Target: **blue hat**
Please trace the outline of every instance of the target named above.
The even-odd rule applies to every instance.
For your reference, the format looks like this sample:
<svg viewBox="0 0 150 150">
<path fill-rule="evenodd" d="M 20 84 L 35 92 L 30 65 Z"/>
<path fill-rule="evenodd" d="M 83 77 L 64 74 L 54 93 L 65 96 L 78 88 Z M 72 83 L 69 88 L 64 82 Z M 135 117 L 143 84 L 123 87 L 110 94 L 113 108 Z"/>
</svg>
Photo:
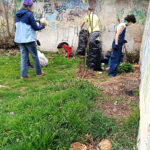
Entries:
<svg viewBox="0 0 150 150">
<path fill-rule="evenodd" d="M 24 0 L 23 5 L 28 6 L 32 6 L 33 5 L 33 1 L 31 0 Z"/>
</svg>

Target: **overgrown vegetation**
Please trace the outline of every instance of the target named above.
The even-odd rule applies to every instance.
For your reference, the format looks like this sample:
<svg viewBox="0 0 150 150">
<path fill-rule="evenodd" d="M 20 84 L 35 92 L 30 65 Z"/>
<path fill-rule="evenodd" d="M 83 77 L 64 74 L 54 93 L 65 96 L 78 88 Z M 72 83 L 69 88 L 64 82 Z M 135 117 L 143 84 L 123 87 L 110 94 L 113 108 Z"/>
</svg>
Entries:
<svg viewBox="0 0 150 150">
<path fill-rule="evenodd" d="M 117 69 L 119 73 L 126 73 L 133 72 L 133 68 L 131 64 L 128 62 L 124 63 L 120 63 Z"/>
<path fill-rule="evenodd" d="M 114 150 L 119 150 L 117 146 L 125 148 L 128 150 L 132 150 L 135 145 L 138 127 L 138 114 L 123 123 L 116 123 L 113 118 L 109 118 L 105 116 L 95 108 L 94 103 L 102 96 L 99 92 L 99 90 L 90 83 L 81 79 L 76 76 L 76 70 L 79 62 L 79 58 L 73 59 L 75 58 L 68 59 L 61 57 L 56 54 L 46 54 L 49 59 L 49 64 L 47 68 L 42 68 L 46 75 L 43 77 L 35 77 L 35 71 L 29 69 L 29 74 L 33 78 L 27 79 L 20 79 L 20 56 L 1 56 L 0 67 L 0 85 L 4 85 L 9 87 L 0 89 L 0 149 L 7 150 L 17 150 L 40 149 L 45 150 L 49 149 L 56 150 L 68 149 L 74 141 L 85 142 L 84 136 L 87 134 L 94 138 L 94 141 L 108 137 L 112 141 Z"/>
<path fill-rule="evenodd" d="M 127 61 L 132 64 L 135 63 L 137 63 L 138 65 L 140 56 L 140 52 L 141 51 L 137 50 L 133 53 L 134 52 L 128 52 L 127 55 Z"/>
</svg>

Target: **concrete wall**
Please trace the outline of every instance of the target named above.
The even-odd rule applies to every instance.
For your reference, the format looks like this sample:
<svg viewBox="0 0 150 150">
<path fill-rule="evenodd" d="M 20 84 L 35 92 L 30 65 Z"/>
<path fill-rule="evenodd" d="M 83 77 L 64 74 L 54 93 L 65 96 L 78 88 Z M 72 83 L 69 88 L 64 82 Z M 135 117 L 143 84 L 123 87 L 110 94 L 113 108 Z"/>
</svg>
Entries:
<svg viewBox="0 0 150 150">
<path fill-rule="evenodd" d="M 129 27 L 127 31 L 126 38 L 128 41 L 127 47 L 128 51 L 139 50 L 141 46 L 142 37 L 145 24 L 147 11 L 148 7 L 148 0 L 125 0 L 127 1 L 119 0 L 88 0 L 90 1 L 82 0 L 64 0 L 60 1 L 56 0 L 55 1 L 49 0 L 36 0 L 35 5 L 35 14 L 37 18 L 46 17 L 49 22 L 50 26 L 46 29 L 38 34 L 38 38 L 39 38 L 42 44 L 42 50 L 50 50 L 55 51 L 58 43 L 62 41 L 66 41 L 67 42 L 76 49 L 78 42 L 78 35 L 80 30 L 80 26 L 82 22 L 85 15 L 86 15 L 88 6 L 92 6 L 96 9 L 95 13 L 99 16 L 101 23 L 101 32 L 102 30 L 101 38 L 103 45 L 103 52 L 111 49 L 112 42 L 114 37 L 116 25 L 118 24 L 118 18 L 121 20 L 128 14 L 132 13 L 136 15 L 137 20 L 137 24 Z"/>
<path fill-rule="evenodd" d="M 137 20 L 137 24 L 131 26 L 127 28 L 126 38 L 128 42 L 126 45 L 128 51 L 139 50 L 141 45 L 142 37 L 145 23 L 147 10 L 148 6 L 148 0 L 147 1 L 137 0 L 104 0 L 101 7 L 102 7 L 101 10 L 100 17 L 102 24 L 104 30 L 103 31 L 102 37 L 103 45 L 103 51 L 108 50 L 111 48 L 111 44 L 114 37 L 115 29 L 115 28 L 118 23 L 118 18 L 121 20 L 123 20 L 126 15 L 129 14 L 135 14 Z"/>
<path fill-rule="evenodd" d="M 149 9 L 147 19 L 145 30 L 143 37 L 143 40 L 141 50 L 141 64 L 142 62 L 141 69 L 141 78 L 140 95 L 140 125 L 138 141 L 138 150 L 150 150 L 150 31 L 150 6 L 149 4 Z"/>
<path fill-rule="evenodd" d="M 136 15 L 137 20 L 137 24 L 129 27 L 127 31 L 126 38 L 128 41 L 127 48 L 130 52 L 136 49 L 140 49 L 142 38 L 146 17 L 148 6 L 148 0 L 35 0 L 34 9 L 36 18 L 39 19 L 43 17 L 47 18 L 49 25 L 46 29 L 42 31 L 37 33 L 37 37 L 42 43 L 41 50 L 57 51 L 57 44 L 63 41 L 67 42 L 76 49 L 78 42 L 78 35 L 80 30 L 80 26 L 82 22 L 84 17 L 87 13 L 87 9 L 89 6 L 95 8 L 95 12 L 99 17 L 101 21 L 101 29 L 102 33 L 101 35 L 101 39 L 103 43 L 103 51 L 111 50 L 111 45 L 113 40 L 115 31 L 115 27 L 118 23 L 118 18 L 121 20 L 128 14 L 132 13 Z M 17 0 L 17 7 L 21 6 L 22 0 Z M 10 4 L 15 0 L 4 0 L 10 2 Z M 0 12 L 4 13 L 0 7 Z M 11 15 L 12 8 L 10 10 L 10 17 Z M 8 6 L 12 7 L 12 5 Z"/>
</svg>

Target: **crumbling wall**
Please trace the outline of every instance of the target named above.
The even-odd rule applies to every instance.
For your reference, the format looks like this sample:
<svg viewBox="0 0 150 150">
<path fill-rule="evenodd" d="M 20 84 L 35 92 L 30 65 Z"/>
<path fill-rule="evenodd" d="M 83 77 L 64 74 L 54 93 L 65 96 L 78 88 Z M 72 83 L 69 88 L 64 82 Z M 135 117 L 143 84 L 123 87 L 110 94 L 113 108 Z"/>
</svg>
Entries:
<svg viewBox="0 0 150 150">
<path fill-rule="evenodd" d="M 130 14 L 134 14 L 136 16 L 137 22 L 136 24 L 128 27 L 127 29 L 126 38 L 128 42 L 126 45 L 128 51 L 130 51 L 139 50 L 141 46 L 142 38 L 143 33 L 145 24 L 148 5 L 149 0 L 110 0 L 103 0 L 101 3 L 102 6 L 100 7 L 102 8 L 100 14 L 101 23 L 103 27 L 102 42 L 103 40 L 103 50 L 109 50 L 111 47 L 112 41 L 114 37 L 116 26 L 118 24 L 119 20 L 122 21 L 126 15 Z"/>
<path fill-rule="evenodd" d="M 141 78 L 140 95 L 140 125 L 138 141 L 138 150 L 150 150 L 150 3 L 149 5 L 149 9 L 147 17 L 147 23 L 146 21 L 145 31 L 143 36 L 143 40 L 141 50 Z"/>
<path fill-rule="evenodd" d="M 35 14 L 37 18 L 46 17 L 50 24 L 48 29 L 39 33 L 38 37 L 43 44 L 42 49 L 56 50 L 57 43 L 64 41 L 68 42 L 72 46 L 76 49 L 78 42 L 78 35 L 82 21 L 87 12 L 87 8 L 90 6 L 96 9 L 95 13 L 99 16 L 100 20 L 101 34 L 101 38 L 103 45 L 103 52 L 111 49 L 112 42 L 114 37 L 116 25 L 119 23 L 118 20 L 123 20 L 126 15 L 132 13 L 136 15 L 137 20 L 137 24 L 129 27 L 127 31 L 126 38 L 128 42 L 126 45 L 128 51 L 139 50 L 141 46 L 142 36 L 143 34 L 148 6 L 148 0 L 129 0 L 125 1 L 119 0 L 77 0 L 76 1 L 72 0 L 64 0 L 60 1 L 56 0 L 55 1 L 51 0 L 36 0 L 35 7 Z"/>
<path fill-rule="evenodd" d="M 127 33 L 127 37 L 126 37 L 128 41 L 127 48 L 130 52 L 141 47 L 142 36 L 144 28 L 149 0 L 125 0 L 127 1 L 119 0 L 34 0 L 34 13 L 36 18 L 39 19 L 44 17 L 49 21 L 49 26 L 44 30 L 37 33 L 37 37 L 41 42 L 41 49 L 44 50 L 56 51 L 57 44 L 63 41 L 67 42 L 76 49 L 78 42 L 78 35 L 80 30 L 80 26 L 82 22 L 84 17 L 87 13 L 87 9 L 89 6 L 95 8 L 95 12 L 99 17 L 101 21 L 101 25 L 100 25 L 102 33 L 100 38 L 101 38 L 103 45 L 103 52 L 111 49 L 112 42 L 114 37 L 115 28 L 118 23 L 118 18 L 121 20 L 128 14 L 132 13 L 136 15 L 137 20 L 137 24 L 132 26 L 128 28 Z M 17 6 L 21 5 L 21 0 L 17 0 Z M 13 0 L 6 0 L 9 1 Z"/>
<path fill-rule="evenodd" d="M 45 49 L 44 50 L 48 48 L 50 50 L 54 51 L 58 50 L 56 48 L 59 43 L 63 41 L 67 42 L 73 47 L 76 49 L 78 42 L 78 35 L 80 30 L 80 26 L 83 20 L 83 18 L 87 13 L 87 9 L 89 6 L 95 8 L 96 12 L 98 12 L 99 8 L 99 1 L 97 0 L 88 0 L 90 1 L 84 0 L 75 0 L 77 1 L 71 0 L 64 0 L 60 1 L 56 0 L 46 0 L 47 2 L 40 0 L 41 1 L 36 1 L 35 6 L 36 11 L 35 16 L 40 19 L 40 18 L 45 16 L 49 23 L 49 29 L 45 29 L 45 30 L 40 32 L 37 36 L 40 40 L 42 44 L 41 49 Z"/>
</svg>

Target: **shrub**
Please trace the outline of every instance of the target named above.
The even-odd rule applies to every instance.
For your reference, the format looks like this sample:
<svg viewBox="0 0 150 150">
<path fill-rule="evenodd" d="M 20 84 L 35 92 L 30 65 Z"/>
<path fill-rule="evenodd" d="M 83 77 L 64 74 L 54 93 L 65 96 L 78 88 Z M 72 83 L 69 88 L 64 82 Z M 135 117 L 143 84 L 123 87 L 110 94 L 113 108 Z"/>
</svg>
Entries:
<svg viewBox="0 0 150 150">
<path fill-rule="evenodd" d="M 131 64 L 127 62 L 128 63 L 120 63 L 120 65 L 118 67 L 118 72 L 121 73 L 127 72 L 125 73 L 133 72 L 133 68 Z"/>
<path fill-rule="evenodd" d="M 130 63 L 138 63 L 139 62 L 140 54 L 138 50 L 135 51 L 137 52 L 133 53 L 131 52 L 127 54 L 127 61 Z"/>
</svg>

